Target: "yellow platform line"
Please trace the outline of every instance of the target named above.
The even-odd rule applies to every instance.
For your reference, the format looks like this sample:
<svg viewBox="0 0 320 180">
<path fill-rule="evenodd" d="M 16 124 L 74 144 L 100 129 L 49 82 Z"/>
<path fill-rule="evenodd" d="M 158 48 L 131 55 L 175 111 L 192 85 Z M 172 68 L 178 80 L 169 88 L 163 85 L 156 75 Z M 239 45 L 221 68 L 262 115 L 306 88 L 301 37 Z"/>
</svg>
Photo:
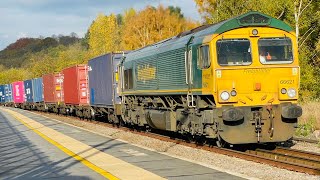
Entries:
<svg viewBox="0 0 320 180">
<path fill-rule="evenodd" d="M 40 136 L 44 139 L 58 148 L 68 155 L 79 161 L 83 164 L 91 169 L 96 172 L 108 179 L 113 180 L 118 180 L 119 178 L 100 168 L 88 161 L 84 158 L 74 153 L 57 142 L 40 132 L 31 126 L 26 123 L 18 117 L 13 114 L 9 112 L 14 118 L 30 129 Z"/>
<path fill-rule="evenodd" d="M 119 159 L 120 160 L 111 159 L 111 162 L 117 161 L 115 164 L 116 168 L 122 168 L 116 166 L 119 165 L 123 167 L 123 174 L 126 174 L 126 171 L 135 173 L 124 175 L 122 178 L 120 173 L 118 176 L 116 176 L 106 170 L 105 171 L 106 167 L 113 169 L 111 164 L 101 168 L 90 161 L 86 158 L 74 152 L 55 140 L 46 135 L 42 132 L 39 132 L 43 129 L 42 131 L 46 131 L 50 134 L 48 131 L 49 130 L 53 132 L 58 136 L 62 136 L 66 143 L 70 143 L 68 145 L 79 146 L 84 143 L 82 143 L 72 138 L 47 127 L 42 124 L 35 121 L 29 118 L 11 110 L 0 108 L 9 113 L 17 120 L 37 134 L 44 139 L 55 146 L 68 155 L 79 161 L 83 164 L 104 177 L 111 180 L 126 179 L 165 179 L 152 173 L 142 169 L 143 168 L 136 167 Z M 93 156 L 97 154 L 97 152 L 103 155 L 108 155 L 96 149 L 91 147 L 92 148 L 82 155 L 88 154 L 87 156 Z M 98 161 L 104 158 L 94 157 L 93 160 Z M 108 164 L 108 161 L 104 162 Z M 96 151 L 91 152 L 95 149 Z"/>
</svg>

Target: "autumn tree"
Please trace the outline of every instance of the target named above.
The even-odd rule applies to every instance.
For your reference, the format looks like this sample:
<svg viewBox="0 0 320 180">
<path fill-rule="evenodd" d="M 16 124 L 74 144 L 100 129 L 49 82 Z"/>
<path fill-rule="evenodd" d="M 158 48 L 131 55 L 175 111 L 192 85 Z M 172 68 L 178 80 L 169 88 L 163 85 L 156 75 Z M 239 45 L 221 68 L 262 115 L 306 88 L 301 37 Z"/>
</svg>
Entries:
<svg viewBox="0 0 320 180">
<path fill-rule="evenodd" d="M 129 23 L 129 19 L 135 16 L 136 16 L 137 13 L 135 9 L 131 8 L 126 10 L 125 10 L 123 18 L 123 23 L 127 23 L 125 22 Z"/>
<path fill-rule="evenodd" d="M 3 71 L 1 71 L 0 76 L 0 84 L 8 84 L 17 81 L 25 80 L 26 78 L 30 78 L 31 76 L 30 72 L 26 69 L 20 68 L 11 68 Z"/>
<path fill-rule="evenodd" d="M 117 21 L 117 17 L 113 14 L 106 16 L 102 14 L 99 14 L 95 20 L 91 25 L 89 29 L 89 37 L 88 39 L 89 49 L 92 53 L 92 55 L 97 56 L 109 52 L 117 50 L 119 46 L 116 43 L 118 37 L 117 34 L 118 28 Z"/>
<path fill-rule="evenodd" d="M 132 10 L 126 12 L 124 18 L 124 23 L 122 35 L 122 45 L 124 49 L 129 50 L 140 48 L 148 45 L 165 39 L 176 35 L 183 31 L 196 27 L 197 24 L 193 22 L 182 17 L 179 9 L 170 8 L 166 8 L 160 5 L 156 8 L 149 6 L 140 12 L 136 12 Z"/>
<path fill-rule="evenodd" d="M 65 68 L 80 64 L 86 64 L 90 58 L 87 52 L 83 46 L 82 47 L 81 43 L 77 43 L 70 46 L 64 50 L 59 52 L 57 57 L 56 62 L 55 71 L 58 72 L 62 71 Z"/>
</svg>

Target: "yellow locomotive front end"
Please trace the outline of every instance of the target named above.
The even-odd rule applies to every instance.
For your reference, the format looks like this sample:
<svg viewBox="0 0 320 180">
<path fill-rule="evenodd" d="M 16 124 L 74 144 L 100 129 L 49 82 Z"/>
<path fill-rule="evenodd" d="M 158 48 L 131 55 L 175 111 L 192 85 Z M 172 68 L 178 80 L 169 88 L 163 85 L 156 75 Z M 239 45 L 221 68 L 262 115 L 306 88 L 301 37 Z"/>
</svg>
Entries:
<svg viewBox="0 0 320 180">
<path fill-rule="evenodd" d="M 297 104 L 300 76 L 296 38 L 294 32 L 290 32 L 280 29 L 271 27 L 249 26 L 235 29 L 223 33 L 214 35 L 210 43 L 211 67 L 203 71 L 203 94 L 212 93 L 215 100 L 219 118 L 218 135 L 225 141 L 232 144 L 275 142 L 285 142 L 293 136 L 297 122 L 297 118 L 301 116 L 303 110 Z"/>
</svg>

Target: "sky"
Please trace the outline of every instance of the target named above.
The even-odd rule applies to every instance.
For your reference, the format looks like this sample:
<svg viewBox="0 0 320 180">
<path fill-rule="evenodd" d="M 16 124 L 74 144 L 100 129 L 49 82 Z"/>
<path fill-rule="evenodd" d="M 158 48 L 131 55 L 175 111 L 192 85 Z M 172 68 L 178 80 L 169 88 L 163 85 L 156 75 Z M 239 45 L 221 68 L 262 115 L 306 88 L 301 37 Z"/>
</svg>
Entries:
<svg viewBox="0 0 320 180">
<path fill-rule="evenodd" d="M 0 0 L 0 51 L 21 37 L 37 37 L 41 36 L 46 37 L 59 34 L 68 35 L 72 32 L 78 33 L 79 37 L 83 37 L 88 28 L 91 23 L 100 12 L 108 15 L 112 13 L 116 14 L 123 13 L 126 9 L 133 8 L 137 10 L 142 10 L 146 5 L 157 6 L 160 4 L 167 6 L 178 6 L 182 9 L 182 13 L 188 18 L 199 21 L 201 20 L 194 0 Z"/>
</svg>

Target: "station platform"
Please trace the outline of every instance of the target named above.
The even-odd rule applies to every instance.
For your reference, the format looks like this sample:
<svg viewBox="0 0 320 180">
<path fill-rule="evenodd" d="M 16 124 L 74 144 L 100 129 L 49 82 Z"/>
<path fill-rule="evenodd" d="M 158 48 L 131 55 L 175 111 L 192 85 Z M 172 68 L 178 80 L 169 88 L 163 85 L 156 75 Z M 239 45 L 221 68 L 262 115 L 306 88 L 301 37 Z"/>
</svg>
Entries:
<svg viewBox="0 0 320 180">
<path fill-rule="evenodd" d="M 196 163 L 180 159 L 123 142 L 63 123 L 26 111 L 20 109 L 1 107 L 0 112 L 0 179 L 47 179 L 51 178 L 66 179 L 172 179 L 244 179 L 238 176 L 200 165 Z"/>
</svg>

